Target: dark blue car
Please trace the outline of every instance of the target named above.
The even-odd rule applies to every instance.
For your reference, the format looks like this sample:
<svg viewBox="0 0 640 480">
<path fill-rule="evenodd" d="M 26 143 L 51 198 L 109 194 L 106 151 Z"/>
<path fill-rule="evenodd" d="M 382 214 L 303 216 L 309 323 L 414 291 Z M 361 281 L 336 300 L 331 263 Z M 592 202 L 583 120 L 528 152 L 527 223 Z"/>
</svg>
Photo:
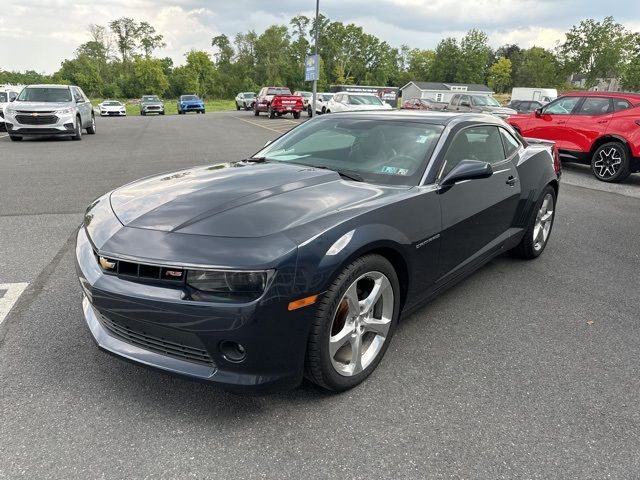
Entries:
<svg viewBox="0 0 640 480">
<path fill-rule="evenodd" d="M 98 347 L 119 357 L 232 389 L 271 389 L 296 386 L 305 376 L 323 387 L 339 392 L 361 383 L 381 362 L 399 320 L 498 255 L 508 251 L 527 260 L 539 257 L 547 244 L 553 224 L 560 172 L 552 144 L 526 141 L 497 116 L 482 114 L 390 112 L 354 112 L 317 117 L 299 126 L 246 160 L 199 167 L 140 180 L 103 195 L 89 206 L 77 236 L 76 258 L 85 318 Z"/>
<path fill-rule="evenodd" d="M 196 95 L 181 95 L 177 103 L 177 108 L 178 114 L 184 114 L 190 112 L 195 112 L 205 114 L 205 105 L 203 101 Z"/>
</svg>

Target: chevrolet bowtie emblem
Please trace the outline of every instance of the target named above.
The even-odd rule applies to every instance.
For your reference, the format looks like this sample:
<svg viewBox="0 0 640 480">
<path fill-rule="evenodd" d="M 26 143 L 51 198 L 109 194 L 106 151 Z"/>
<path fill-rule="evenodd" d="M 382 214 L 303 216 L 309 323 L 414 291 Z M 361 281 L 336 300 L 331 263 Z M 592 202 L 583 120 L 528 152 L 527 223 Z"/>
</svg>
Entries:
<svg viewBox="0 0 640 480">
<path fill-rule="evenodd" d="M 37 112 L 33 112 L 32 111 L 31 116 L 36 117 L 39 115 Z"/>
</svg>

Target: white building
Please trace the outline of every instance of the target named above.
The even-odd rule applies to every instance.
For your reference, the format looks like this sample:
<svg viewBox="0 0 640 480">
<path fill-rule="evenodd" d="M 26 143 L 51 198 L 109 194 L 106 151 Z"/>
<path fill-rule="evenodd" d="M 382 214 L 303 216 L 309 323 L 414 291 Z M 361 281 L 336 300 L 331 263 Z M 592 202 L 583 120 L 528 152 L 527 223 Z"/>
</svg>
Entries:
<svg viewBox="0 0 640 480">
<path fill-rule="evenodd" d="M 449 102 L 452 96 L 457 93 L 463 92 L 471 94 L 477 94 L 490 95 L 494 93 L 491 89 L 484 85 L 476 84 L 443 83 L 437 82 L 424 82 L 412 81 L 400 88 L 402 95 L 403 101 L 412 98 L 427 98 L 439 102 Z"/>
</svg>

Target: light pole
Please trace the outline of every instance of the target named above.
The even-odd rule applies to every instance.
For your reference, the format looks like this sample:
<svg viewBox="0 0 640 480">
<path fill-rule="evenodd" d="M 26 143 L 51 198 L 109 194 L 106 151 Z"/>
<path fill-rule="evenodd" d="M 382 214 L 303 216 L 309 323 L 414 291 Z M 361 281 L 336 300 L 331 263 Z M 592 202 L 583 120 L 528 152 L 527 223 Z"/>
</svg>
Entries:
<svg viewBox="0 0 640 480">
<path fill-rule="evenodd" d="M 317 63 L 316 68 L 316 74 L 314 78 L 313 84 L 312 95 L 312 117 L 316 114 L 317 87 L 317 78 L 319 78 L 320 70 L 320 62 L 318 56 L 318 41 L 319 19 L 319 0 L 316 0 L 315 30 L 314 48 L 315 52 L 315 58 Z"/>
</svg>

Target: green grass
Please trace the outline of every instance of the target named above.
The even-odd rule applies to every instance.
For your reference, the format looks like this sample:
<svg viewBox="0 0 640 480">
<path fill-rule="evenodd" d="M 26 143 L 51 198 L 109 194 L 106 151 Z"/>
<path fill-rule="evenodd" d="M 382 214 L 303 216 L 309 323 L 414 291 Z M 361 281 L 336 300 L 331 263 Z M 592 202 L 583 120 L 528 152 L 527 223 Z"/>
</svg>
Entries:
<svg viewBox="0 0 640 480">
<path fill-rule="evenodd" d="M 205 103 L 205 110 L 208 112 L 235 110 L 235 100 L 207 100 Z M 165 109 L 165 115 L 177 115 L 177 99 L 164 99 Z M 127 115 L 136 116 L 140 115 L 139 104 L 130 103 L 124 100 L 120 100 L 126 107 Z M 104 100 L 100 98 L 95 98 L 90 100 L 94 107 L 95 107 Z"/>
</svg>

